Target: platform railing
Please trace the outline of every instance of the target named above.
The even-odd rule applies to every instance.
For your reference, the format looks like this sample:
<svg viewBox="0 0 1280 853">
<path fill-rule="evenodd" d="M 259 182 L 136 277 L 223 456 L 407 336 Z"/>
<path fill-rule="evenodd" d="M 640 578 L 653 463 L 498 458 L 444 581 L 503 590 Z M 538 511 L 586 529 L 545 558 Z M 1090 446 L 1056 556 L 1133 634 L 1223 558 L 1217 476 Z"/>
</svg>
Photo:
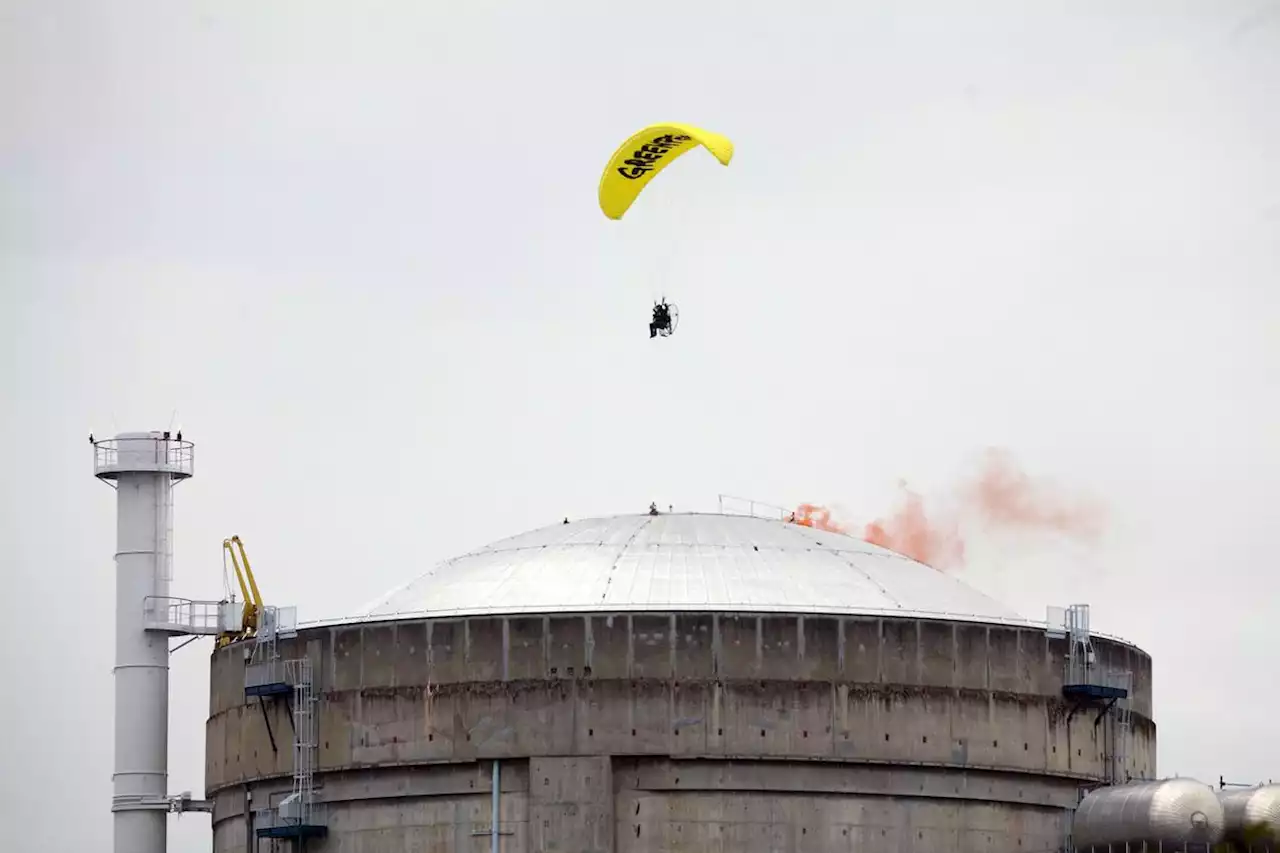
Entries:
<svg viewBox="0 0 1280 853">
<path fill-rule="evenodd" d="M 298 627 L 298 619 L 297 606 L 274 606 L 275 616 L 275 626 L 276 636 L 283 639 L 291 638 L 296 635 Z"/>
<path fill-rule="evenodd" d="M 264 687 L 268 685 L 277 685 L 281 684 L 292 685 L 285 668 L 285 660 L 276 658 L 247 664 L 245 668 L 245 689 Z"/>
<path fill-rule="evenodd" d="M 1133 679 L 1132 670 L 1104 666 L 1100 664 L 1088 665 L 1078 658 L 1065 660 L 1063 664 L 1063 685 L 1090 685 L 1109 688 L 1123 689 L 1131 692 Z"/>
<path fill-rule="evenodd" d="M 230 627 L 224 622 L 236 614 L 227 612 L 227 605 L 235 606 L 233 602 L 191 600 L 185 598 L 161 596 L 146 596 L 143 603 L 145 627 L 152 630 L 165 630 L 194 635 L 217 634 Z"/>
<path fill-rule="evenodd" d="M 310 801 L 295 801 L 280 806 L 254 810 L 254 827 L 257 832 L 279 829 L 300 829 L 306 827 L 326 826 L 329 804 Z"/>
<path fill-rule="evenodd" d="M 182 476 L 192 476 L 194 472 L 194 442 L 171 439 L 144 437 L 125 439 L 103 439 L 94 441 L 94 466 L 95 474 L 118 471 L 121 467 L 120 454 L 123 446 L 130 460 L 130 466 L 142 461 L 145 470 L 164 470 Z M 155 449 L 149 453 L 139 446 L 151 442 Z"/>
</svg>

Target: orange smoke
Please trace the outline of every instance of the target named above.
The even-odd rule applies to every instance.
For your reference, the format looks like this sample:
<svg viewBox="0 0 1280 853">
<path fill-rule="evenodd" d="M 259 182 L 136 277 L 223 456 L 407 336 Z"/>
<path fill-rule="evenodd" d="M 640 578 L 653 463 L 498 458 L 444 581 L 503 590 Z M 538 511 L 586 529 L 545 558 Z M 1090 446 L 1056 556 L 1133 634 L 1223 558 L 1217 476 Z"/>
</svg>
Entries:
<svg viewBox="0 0 1280 853">
<path fill-rule="evenodd" d="M 831 520 L 831 512 L 826 507 L 805 503 L 799 506 L 789 519 L 794 523 L 827 531 L 841 533 L 848 532 L 844 526 Z"/>
<path fill-rule="evenodd" d="M 936 568 L 943 569 L 961 565 L 964 559 L 965 547 L 955 520 L 930 519 L 925 511 L 923 497 L 908 489 L 905 482 L 900 484 L 904 498 L 901 506 L 888 518 L 877 519 L 865 525 L 863 537 L 866 541 L 889 549 Z"/>
<path fill-rule="evenodd" d="M 991 449 L 984 454 L 976 474 L 953 488 L 941 505 L 927 512 L 924 498 L 901 482 L 902 500 L 891 514 L 863 526 L 863 539 L 941 570 L 964 565 L 965 542 L 960 530 L 960 520 L 967 517 L 990 532 L 1053 533 L 1087 541 L 1101 534 L 1105 515 L 1101 507 L 1091 502 L 1063 495 L 1046 483 L 1034 481 L 1022 471 L 1007 451 Z M 850 526 L 832 520 L 829 509 L 815 504 L 801 504 L 791 518 L 795 523 L 836 532 L 849 532 Z"/>
<path fill-rule="evenodd" d="M 1085 540 L 1095 539 L 1102 531 L 1105 516 L 1101 506 L 1084 499 L 1061 494 L 1045 483 L 1036 483 L 1022 471 L 1007 451 L 987 449 L 979 475 L 965 485 L 962 494 L 964 504 L 972 508 L 987 526 L 1011 531 L 1054 532 Z"/>
</svg>

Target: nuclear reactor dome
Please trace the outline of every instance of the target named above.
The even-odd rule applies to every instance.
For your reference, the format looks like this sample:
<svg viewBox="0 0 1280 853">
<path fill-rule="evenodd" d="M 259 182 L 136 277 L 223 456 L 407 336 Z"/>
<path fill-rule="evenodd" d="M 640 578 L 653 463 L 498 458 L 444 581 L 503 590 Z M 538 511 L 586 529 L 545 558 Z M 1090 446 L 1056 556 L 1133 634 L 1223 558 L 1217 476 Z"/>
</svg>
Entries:
<svg viewBox="0 0 1280 853">
<path fill-rule="evenodd" d="M 646 853 L 659 849 L 927 853 L 1059 849 L 1083 784 L 1155 775 L 1155 726 L 1151 719 L 1151 659 L 1132 644 L 1094 634 L 1091 655 L 1100 671 L 1124 673 L 1131 684 L 1123 717 L 1080 706 L 1064 692 L 1068 640 L 943 573 L 856 538 L 772 519 L 710 514 L 649 514 L 572 521 L 515 536 L 431 567 L 352 618 L 300 627 L 295 634 L 256 638 L 213 652 L 205 788 L 214 803 L 214 852 L 244 851 L 252 839 L 305 837 L 308 851 L 373 849 L 452 851 Z"/>
<path fill-rule="evenodd" d="M 1018 614 L 946 574 L 884 548 L 842 534 L 760 517 L 704 514 L 665 514 L 596 518 L 555 525 L 518 535 L 440 564 L 380 599 L 363 614 L 366 618 L 450 615 L 574 612 L 629 612 L 649 609 L 830 614 L 941 615 L 968 621 L 1023 621 Z"/>
</svg>

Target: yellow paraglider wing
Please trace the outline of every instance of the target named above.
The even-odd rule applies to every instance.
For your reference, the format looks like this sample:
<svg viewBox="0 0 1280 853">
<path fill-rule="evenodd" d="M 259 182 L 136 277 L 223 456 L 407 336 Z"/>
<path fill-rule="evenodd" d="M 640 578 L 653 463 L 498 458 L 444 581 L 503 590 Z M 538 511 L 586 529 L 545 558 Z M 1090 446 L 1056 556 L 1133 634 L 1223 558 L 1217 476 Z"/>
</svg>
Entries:
<svg viewBox="0 0 1280 853">
<path fill-rule="evenodd" d="M 671 162 L 700 144 L 711 152 L 721 164 L 728 166 L 734 152 L 733 143 L 724 136 L 688 125 L 680 124 L 655 124 L 641 130 L 621 145 L 610 160 L 601 178 L 598 192 L 601 209 L 611 219 L 620 220 L 647 184 Z"/>
</svg>

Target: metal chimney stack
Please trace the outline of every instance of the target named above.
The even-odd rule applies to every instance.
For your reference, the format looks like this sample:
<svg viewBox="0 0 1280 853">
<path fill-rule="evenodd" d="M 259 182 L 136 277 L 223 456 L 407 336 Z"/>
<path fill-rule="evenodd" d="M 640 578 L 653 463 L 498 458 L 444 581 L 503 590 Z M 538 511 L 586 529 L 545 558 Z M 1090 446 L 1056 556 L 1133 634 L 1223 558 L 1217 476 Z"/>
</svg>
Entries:
<svg viewBox="0 0 1280 853">
<path fill-rule="evenodd" d="M 168 432 L 134 432 L 94 442 L 94 475 L 115 488 L 117 495 L 116 600 L 114 695 L 113 850 L 117 853 L 165 853 L 167 845 L 167 814 L 182 809 L 189 799 L 167 797 L 169 668 L 169 636 L 187 631 L 166 629 L 166 623 L 194 622 L 190 604 L 183 610 L 182 600 L 169 598 L 172 575 L 172 486 L 193 475 L 193 443 L 172 439 Z"/>
</svg>

